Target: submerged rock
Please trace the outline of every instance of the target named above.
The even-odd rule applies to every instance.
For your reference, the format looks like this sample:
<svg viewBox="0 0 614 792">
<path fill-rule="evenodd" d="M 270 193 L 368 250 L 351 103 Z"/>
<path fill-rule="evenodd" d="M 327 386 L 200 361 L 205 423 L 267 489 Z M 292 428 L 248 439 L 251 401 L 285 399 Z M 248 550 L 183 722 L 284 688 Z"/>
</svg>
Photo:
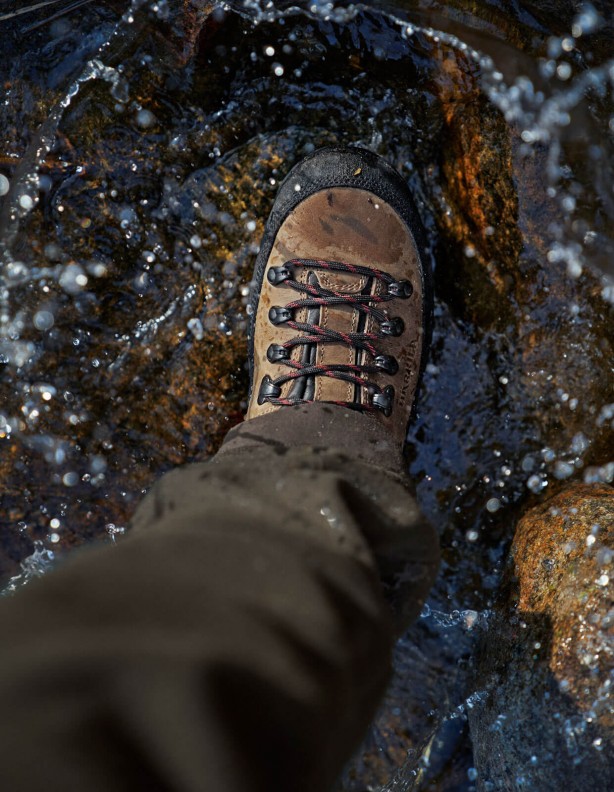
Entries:
<svg viewBox="0 0 614 792">
<path fill-rule="evenodd" d="M 607 486 L 574 485 L 528 512 L 519 522 L 512 547 L 507 582 L 507 601 L 495 616 L 482 643 L 479 664 L 480 683 L 490 691 L 484 704 L 472 710 L 469 716 L 478 776 L 478 790 L 569 790 L 603 792 L 614 788 L 614 606 L 612 579 L 614 575 L 614 489 Z"/>
</svg>

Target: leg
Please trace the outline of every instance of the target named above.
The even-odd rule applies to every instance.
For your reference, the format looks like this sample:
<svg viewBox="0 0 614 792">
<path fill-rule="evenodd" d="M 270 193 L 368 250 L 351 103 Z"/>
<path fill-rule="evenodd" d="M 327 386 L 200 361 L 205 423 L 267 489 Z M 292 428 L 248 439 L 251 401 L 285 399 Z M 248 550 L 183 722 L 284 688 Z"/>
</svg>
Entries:
<svg viewBox="0 0 614 792">
<path fill-rule="evenodd" d="M 242 424 L 212 461 L 169 473 L 153 488 L 137 512 L 131 534 L 118 546 L 86 551 L 15 597 L 0 603 L 0 682 L 3 705 L 0 745 L 6 787 L 19 792 L 45 787 L 51 790 L 223 790 L 227 792 L 326 790 L 363 734 L 386 684 L 393 631 L 388 607 L 383 599 L 370 546 L 379 544 L 385 554 L 398 538 L 414 556 L 413 595 L 424 596 L 436 567 L 436 543 L 400 480 L 345 451 L 287 445 L 284 436 L 301 416 L 308 432 L 332 437 L 338 430 L 361 446 L 371 426 L 367 417 L 322 405 L 310 405 Z"/>
</svg>

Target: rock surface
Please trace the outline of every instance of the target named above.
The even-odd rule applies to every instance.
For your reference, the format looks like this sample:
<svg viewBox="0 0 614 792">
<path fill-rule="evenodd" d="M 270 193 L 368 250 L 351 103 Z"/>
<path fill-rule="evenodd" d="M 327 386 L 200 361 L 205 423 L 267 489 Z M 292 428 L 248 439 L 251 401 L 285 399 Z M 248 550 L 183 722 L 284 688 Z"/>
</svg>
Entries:
<svg viewBox="0 0 614 792">
<path fill-rule="evenodd" d="M 490 692 L 483 705 L 472 709 L 469 716 L 479 781 L 477 790 L 563 790 L 606 792 L 614 788 L 614 489 L 606 486 L 574 485 L 528 512 L 519 522 L 511 551 L 506 587 L 509 598 L 494 616 L 481 646 L 479 663 L 480 685 Z"/>
</svg>

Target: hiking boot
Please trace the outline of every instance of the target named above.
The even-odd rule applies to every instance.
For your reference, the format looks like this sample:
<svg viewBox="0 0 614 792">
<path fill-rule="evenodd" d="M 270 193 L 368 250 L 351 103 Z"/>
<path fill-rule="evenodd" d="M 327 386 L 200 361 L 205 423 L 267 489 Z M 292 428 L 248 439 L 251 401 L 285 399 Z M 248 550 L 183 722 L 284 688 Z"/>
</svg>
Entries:
<svg viewBox="0 0 614 792">
<path fill-rule="evenodd" d="M 398 173 L 380 157 L 365 149 L 353 147 L 320 149 L 294 167 L 281 186 L 268 221 L 255 269 L 249 340 L 251 390 L 246 420 L 287 407 L 317 400 L 368 413 L 402 446 L 425 358 L 431 305 L 430 273 L 426 265 L 423 230 L 408 187 Z"/>
</svg>

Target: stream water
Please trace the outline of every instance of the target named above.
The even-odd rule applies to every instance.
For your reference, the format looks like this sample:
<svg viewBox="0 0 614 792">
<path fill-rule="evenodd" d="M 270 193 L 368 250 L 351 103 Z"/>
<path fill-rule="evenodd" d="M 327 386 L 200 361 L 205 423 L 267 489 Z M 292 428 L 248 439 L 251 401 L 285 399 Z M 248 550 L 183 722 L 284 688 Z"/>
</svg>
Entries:
<svg viewBox="0 0 614 792">
<path fill-rule="evenodd" d="M 2 101 L 0 156 L 0 482 L 0 581 L 10 592 L 47 569 L 57 555 L 96 538 L 119 542 L 142 492 L 168 468 L 213 453 L 229 427 L 240 420 L 246 400 L 245 337 L 252 270 L 263 226 L 282 176 L 304 154 L 325 143 L 357 143 L 383 154 L 399 169 L 415 193 L 430 238 L 436 295 L 434 340 L 407 449 L 408 463 L 422 509 L 440 531 L 444 556 L 440 578 L 421 620 L 397 645 L 393 685 L 366 741 L 340 782 L 339 790 L 474 789 L 475 773 L 465 712 L 489 692 L 476 690 L 471 677 L 474 647 L 497 596 L 504 559 L 518 513 L 573 480 L 610 483 L 614 478 L 612 343 L 614 294 L 614 59 L 612 14 L 605 3 L 406 0 L 386 4 L 232 2 L 116 0 L 73 7 L 68 1 L 15 17 L 18 3 L 0 2 Z"/>
</svg>

